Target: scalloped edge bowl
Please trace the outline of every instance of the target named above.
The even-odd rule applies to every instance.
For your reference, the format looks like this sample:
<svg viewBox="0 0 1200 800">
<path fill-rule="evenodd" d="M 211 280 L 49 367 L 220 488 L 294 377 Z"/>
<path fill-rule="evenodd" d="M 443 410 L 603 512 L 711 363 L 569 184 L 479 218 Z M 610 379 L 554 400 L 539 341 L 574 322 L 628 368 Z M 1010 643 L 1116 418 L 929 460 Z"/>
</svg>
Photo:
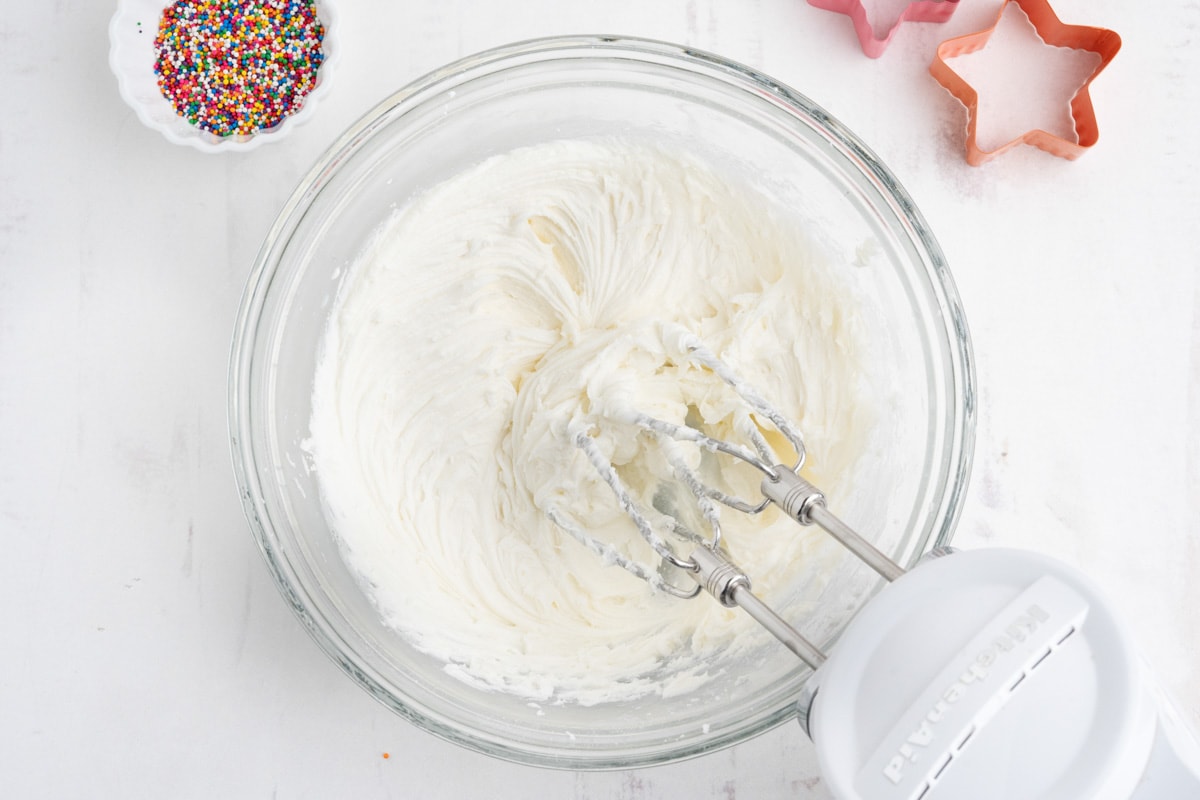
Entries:
<svg viewBox="0 0 1200 800">
<path fill-rule="evenodd" d="M 325 29 L 323 44 L 325 58 L 318 70 L 316 85 L 304 99 L 299 110 L 274 126 L 252 134 L 221 137 L 201 129 L 180 116 L 158 87 L 154 67 L 155 57 L 153 45 L 162 11 L 173 4 L 170 0 L 121 0 L 109 26 L 109 65 L 117 80 L 120 94 L 144 125 L 163 134 L 171 142 L 209 153 L 249 151 L 265 143 L 283 139 L 296 127 L 312 117 L 321 98 L 328 90 L 339 53 L 337 38 L 338 16 L 331 0 L 314 0 L 317 14 Z"/>
</svg>

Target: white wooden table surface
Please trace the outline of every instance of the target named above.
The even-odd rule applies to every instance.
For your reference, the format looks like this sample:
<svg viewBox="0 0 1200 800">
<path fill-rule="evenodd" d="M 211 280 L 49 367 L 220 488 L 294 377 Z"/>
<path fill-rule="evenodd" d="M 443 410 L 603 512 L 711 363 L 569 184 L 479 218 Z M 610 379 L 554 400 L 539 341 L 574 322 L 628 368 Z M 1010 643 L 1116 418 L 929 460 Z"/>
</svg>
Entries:
<svg viewBox="0 0 1200 800">
<path fill-rule="evenodd" d="M 243 155 L 209 156 L 174 145 L 142 126 L 121 100 L 106 62 L 112 1 L 9 2 L 0 16 L 0 756 L 4 797 L 491 798 L 827 798 L 805 738 L 790 724 L 738 747 L 684 764 L 622 773 L 582 774 L 537 770 L 479 756 L 430 737 L 377 705 L 319 652 L 281 601 L 245 526 L 229 461 L 225 412 L 227 356 L 240 293 L 262 236 L 302 173 L 344 127 L 395 88 L 458 56 L 510 41 L 564 33 L 621 33 L 686 43 L 753 65 L 810 96 L 857 132 L 890 165 L 929 219 L 950 260 L 973 332 L 981 393 L 976 462 L 957 543 L 1024 546 L 1065 558 L 1100 580 L 1132 623 L 1151 662 L 1194 722 L 1200 723 L 1200 158 L 1200 3 L 1056 0 L 1060 17 L 1122 33 L 1124 48 L 1093 88 L 1101 142 L 1076 163 L 1024 148 L 977 169 L 962 158 L 964 111 L 926 73 L 937 42 L 990 24 L 1000 0 L 967 0 L 947 25 L 907 26 L 877 62 L 863 57 L 846 19 L 795 0 L 697 0 L 341 2 L 343 56 L 336 84 L 314 119 L 284 141 Z"/>
</svg>

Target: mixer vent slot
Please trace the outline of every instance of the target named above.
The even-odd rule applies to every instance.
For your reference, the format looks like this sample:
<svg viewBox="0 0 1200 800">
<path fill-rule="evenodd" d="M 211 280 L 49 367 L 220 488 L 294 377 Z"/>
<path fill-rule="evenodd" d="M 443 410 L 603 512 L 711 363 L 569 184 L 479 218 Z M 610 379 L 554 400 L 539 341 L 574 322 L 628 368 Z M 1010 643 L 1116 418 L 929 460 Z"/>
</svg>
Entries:
<svg viewBox="0 0 1200 800">
<path fill-rule="evenodd" d="M 917 789 L 916 793 L 912 795 L 911 800 L 923 800 L 940 779 L 942 775 L 954 760 L 958 756 L 977 730 L 976 726 L 972 725 L 945 756 L 931 776 Z"/>
<path fill-rule="evenodd" d="M 1009 686 L 1010 693 L 1023 683 L 1025 679 L 1044 663 L 1051 654 L 1065 643 L 1076 631 L 1076 626 L 1070 625 L 1061 636 L 1057 638 L 1053 644 L 1049 646 L 1039 655 L 1035 661 L 1023 670 Z"/>
<path fill-rule="evenodd" d="M 976 729 L 975 726 L 971 726 L 964 735 L 954 747 L 954 754 L 959 753 L 965 746 L 974 734 Z"/>
</svg>

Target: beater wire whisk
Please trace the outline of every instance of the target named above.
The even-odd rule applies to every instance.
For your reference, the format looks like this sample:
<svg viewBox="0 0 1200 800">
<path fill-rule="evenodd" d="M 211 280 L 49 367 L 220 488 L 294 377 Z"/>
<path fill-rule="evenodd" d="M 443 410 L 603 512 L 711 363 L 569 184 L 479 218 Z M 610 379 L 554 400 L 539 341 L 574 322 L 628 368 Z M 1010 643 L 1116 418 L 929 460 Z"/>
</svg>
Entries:
<svg viewBox="0 0 1200 800">
<path fill-rule="evenodd" d="M 773 503 L 802 525 L 818 524 L 889 582 L 903 575 L 903 569 L 826 509 L 823 493 L 797 474 L 806 457 L 805 441 L 797 428 L 692 333 L 672 325 L 663 328 L 680 353 L 727 384 L 746 406 L 735 416 L 733 427 L 751 446 L 717 438 L 689 425 L 680 425 L 633 409 L 621 410 L 607 418 L 611 422 L 635 426 L 648 434 L 660 448 L 675 480 L 687 488 L 709 533 L 704 537 L 683 523 L 677 514 L 664 514 L 670 533 L 693 548 L 684 556 L 656 528 L 649 510 L 634 496 L 600 446 L 593 431 L 603 420 L 577 424 L 568 432 L 573 445 L 581 451 L 614 494 L 621 509 L 630 517 L 642 538 L 662 560 L 663 568 L 649 566 L 590 534 L 568 514 L 553 506 L 546 511 L 551 521 L 609 563 L 620 566 L 660 590 L 686 600 L 697 596 L 704 588 L 726 607 L 741 607 L 815 670 L 826 656 L 750 592 L 750 578 L 730 560 L 723 549 L 719 504 L 753 516 Z M 687 443 L 712 453 L 727 455 L 751 465 L 763 474 L 760 500 L 750 501 L 703 482 L 697 470 L 689 466 L 680 447 Z M 756 420 L 768 421 L 782 436 L 797 455 L 792 466 L 783 465 Z M 696 585 L 684 588 L 663 577 L 667 564 L 689 575 Z"/>
</svg>

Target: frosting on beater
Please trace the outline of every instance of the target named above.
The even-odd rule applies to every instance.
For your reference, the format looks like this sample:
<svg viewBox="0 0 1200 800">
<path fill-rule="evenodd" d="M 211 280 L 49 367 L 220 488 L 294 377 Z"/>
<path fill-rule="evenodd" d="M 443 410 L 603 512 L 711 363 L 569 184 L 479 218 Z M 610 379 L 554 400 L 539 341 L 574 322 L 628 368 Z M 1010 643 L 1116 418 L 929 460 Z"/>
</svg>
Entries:
<svg viewBox="0 0 1200 800">
<path fill-rule="evenodd" d="M 548 518 L 565 513 L 598 539 L 653 566 L 658 561 L 587 460 L 571 443 L 570 430 L 586 427 L 636 491 L 661 502 L 668 469 L 622 416 L 634 408 L 668 420 L 728 430 L 739 404 L 712 374 L 675 356 L 663 323 L 693 332 L 796 423 L 807 439 L 811 479 L 851 472 L 874 412 L 862 377 L 859 326 L 839 270 L 788 211 L 691 155 L 635 140 L 596 139 L 548 143 L 496 156 L 419 195 L 387 220 L 349 273 L 331 314 L 315 381 L 310 447 L 325 501 L 344 554 L 387 624 L 466 681 L 534 699 L 592 703 L 685 691 L 706 679 L 714 652 L 730 653 L 759 641 L 752 621 L 704 596 L 687 602 L 658 591 L 584 547 Z M 828 543 L 770 510 L 755 519 L 727 510 L 721 517 L 729 552 L 769 599 L 807 573 Z M 755 499 L 758 475 L 742 465 L 717 461 L 723 482 Z"/>
</svg>

